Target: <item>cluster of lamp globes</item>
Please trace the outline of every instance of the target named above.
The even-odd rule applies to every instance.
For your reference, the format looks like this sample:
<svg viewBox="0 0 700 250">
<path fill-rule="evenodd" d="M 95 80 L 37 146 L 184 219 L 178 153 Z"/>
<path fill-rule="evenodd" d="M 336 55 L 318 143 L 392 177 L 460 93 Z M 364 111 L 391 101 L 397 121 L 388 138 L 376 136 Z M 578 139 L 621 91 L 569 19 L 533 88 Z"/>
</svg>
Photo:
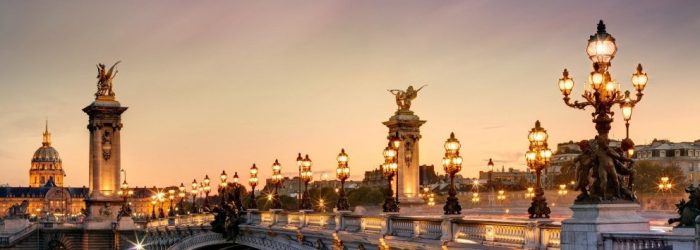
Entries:
<svg viewBox="0 0 700 250">
<path fill-rule="evenodd" d="M 671 183 L 669 177 L 661 177 L 661 182 L 658 184 L 659 190 L 663 191 L 667 191 L 671 190 L 673 185 Z"/>
<path fill-rule="evenodd" d="M 454 133 L 451 133 L 449 138 L 446 141 L 444 145 L 445 151 L 446 149 L 445 155 L 442 160 L 442 164 L 444 169 L 448 174 L 453 175 L 460 171 L 462 167 L 463 159 L 459 154 L 459 150 L 461 147 L 459 140 L 455 137 Z"/>
<path fill-rule="evenodd" d="M 542 168 L 544 166 L 549 163 L 553 154 L 551 150 L 548 147 L 547 143 L 548 135 L 545 129 L 540 126 L 540 122 L 536 121 L 534 129 L 533 127 L 528 135 L 528 139 L 530 143 L 529 149 L 526 153 L 525 156 L 528 166 L 534 169 Z"/>
<path fill-rule="evenodd" d="M 558 194 L 561 196 L 565 195 L 569 192 L 568 191 L 566 188 L 566 184 L 560 184 L 559 187 Z"/>
</svg>

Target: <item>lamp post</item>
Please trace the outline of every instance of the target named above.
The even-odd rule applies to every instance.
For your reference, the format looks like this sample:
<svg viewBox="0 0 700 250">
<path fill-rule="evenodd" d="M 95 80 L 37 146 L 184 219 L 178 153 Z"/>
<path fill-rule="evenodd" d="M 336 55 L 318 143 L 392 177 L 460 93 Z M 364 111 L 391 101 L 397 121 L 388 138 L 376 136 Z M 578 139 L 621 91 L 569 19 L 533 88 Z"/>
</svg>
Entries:
<svg viewBox="0 0 700 250">
<path fill-rule="evenodd" d="M 192 200 L 192 204 L 191 213 L 196 214 L 194 213 L 198 213 L 198 209 L 197 207 L 196 200 L 198 192 L 198 188 L 199 186 L 197 181 L 195 180 L 197 179 L 193 179 L 193 181 L 191 184 L 192 189 L 191 190 Z"/>
<path fill-rule="evenodd" d="M 498 192 L 497 199 L 502 206 L 504 202 L 505 201 L 507 196 L 505 194 L 505 190 L 499 190 Z"/>
<path fill-rule="evenodd" d="M 251 187 L 250 198 L 250 202 L 248 208 L 251 209 L 257 209 L 257 202 L 255 198 L 255 187 L 257 186 L 258 180 L 257 176 L 258 170 L 255 164 L 253 164 L 253 165 L 250 169 L 250 173 L 249 184 Z"/>
<path fill-rule="evenodd" d="M 180 198 L 178 205 L 178 212 L 181 216 L 182 215 L 185 213 L 184 208 L 184 200 L 186 196 L 186 189 L 183 182 L 181 184 L 179 187 L 178 197 Z"/>
<path fill-rule="evenodd" d="M 228 182 L 227 179 L 228 177 L 224 169 L 220 175 L 220 182 L 218 191 L 220 200 L 220 207 L 224 207 L 226 203 L 227 195 Z"/>
<path fill-rule="evenodd" d="M 233 202 L 236 208 L 240 211 L 245 211 L 245 209 L 242 203 L 241 196 L 241 186 L 239 183 L 239 177 L 237 173 L 238 172 L 235 172 L 233 178 L 233 182 L 232 186 L 233 190 Z"/>
<path fill-rule="evenodd" d="M 454 184 L 454 179 L 455 175 L 461 170 L 462 166 L 463 159 L 459 154 L 459 150 L 461 147 L 459 140 L 455 137 L 454 133 L 451 133 L 449 138 L 445 141 L 444 147 L 446 151 L 442 163 L 444 170 L 448 174 L 450 179 L 450 183 L 447 200 L 444 206 L 444 214 L 447 215 L 461 214 L 462 209 L 456 196 L 457 193 Z"/>
<path fill-rule="evenodd" d="M 566 188 L 566 184 L 561 184 L 560 183 L 558 192 L 559 196 L 563 196 L 567 194 L 568 194 L 568 190 Z"/>
<path fill-rule="evenodd" d="M 303 208 L 303 204 L 302 197 L 303 199 L 302 192 L 302 177 L 304 158 L 302 158 L 301 153 L 298 153 L 296 160 L 297 165 L 298 169 L 298 178 L 297 185 L 298 183 L 297 196 L 297 206 L 299 210 L 305 209 Z"/>
<path fill-rule="evenodd" d="M 471 195 L 473 196 L 471 200 L 473 204 L 474 203 L 479 203 L 480 201 L 479 193 L 476 193 L 476 192 Z"/>
<path fill-rule="evenodd" d="M 312 210 L 313 206 L 310 199 L 308 191 L 308 183 L 312 180 L 313 174 L 311 169 L 312 162 L 307 154 L 302 161 L 302 171 L 300 180 L 304 182 L 304 189 L 302 197 L 300 206 L 301 210 Z"/>
<path fill-rule="evenodd" d="M 159 218 L 165 218 L 165 215 L 163 205 L 165 198 L 165 194 L 162 192 L 158 192 L 157 195 L 157 199 L 160 205 L 159 208 Z"/>
<path fill-rule="evenodd" d="M 272 167 L 273 172 L 272 175 L 272 183 L 274 186 L 274 190 L 272 195 L 272 199 L 271 210 L 278 210 L 282 209 L 281 204 L 280 198 L 278 190 L 282 182 L 281 167 L 281 166 L 277 159 L 276 159 Z"/>
<path fill-rule="evenodd" d="M 205 175 L 202 185 L 200 185 L 200 189 L 202 189 L 205 195 L 204 205 L 203 208 L 206 212 L 210 211 L 209 201 L 208 199 L 211 188 L 210 185 L 210 180 L 208 176 L 209 175 Z"/>
<path fill-rule="evenodd" d="M 400 138 L 399 132 L 397 132 L 392 136 L 390 136 L 389 141 L 391 147 L 393 147 L 395 154 L 394 156 L 396 164 L 397 164 L 394 175 L 396 176 L 396 184 L 395 182 L 396 189 L 395 202 L 398 210 L 398 208 L 400 203 L 399 198 L 399 178 L 398 168 L 399 150 L 402 143 L 401 136 Z M 404 164 L 408 166 L 408 163 Z"/>
<path fill-rule="evenodd" d="M 168 197 L 167 197 L 169 201 L 169 207 L 168 216 L 171 217 L 175 216 L 174 205 L 173 207 L 173 202 L 175 198 L 175 189 L 169 189 L 168 192 Z"/>
<path fill-rule="evenodd" d="M 633 108 L 643 97 L 643 92 L 648 80 L 648 76 L 643 70 L 642 65 L 638 64 L 635 72 L 631 76 L 632 85 L 636 92 L 636 98 L 632 100 L 630 91 L 621 92 L 619 83 L 610 75 L 611 60 L 615 57 L 617 49 L 614 37 L 607 33 L 605 25 L 601 19 L 597 26 L 597 32 L 590 36 L 586 51 L 593 64 L 593 70 L 588 77 L 588 82 L 582 95 L 583 101 L 571 101 L 570 95 L 574 86 L 574 80 L 570 76 L 568 70 L 564 69 L 562 78 L 558 79 L 558 86 L 563 95 L 564 103 L 570 107 L 582 110 L 591 105 L 595 110 L 592 114 L 597 136 L 594 143 L 598 145 L 588 150 L 588 155 L 599 155 L 604 158 L 602 162 L 609 162 L 613 157 L 620 161 L 631 161 L 627 158 L 623 160 L 624 155 L 616 153 L 609 153 L 615 149 L 609 148 L 609 141 L 608 137 L 614 113 L 610 109 L 616 105 L 620 105 L 626 124 L 626 138 L 622 141 L 620 149 L 630 156 L 634 153 L 634 143 L 629 137 L 629 123 Z M 633 181 L 628 181 L 626 188 L 621 186 L 618 176 L 610 176 L 606 178 L 609 183 L 603 183 L 588 191 L 584 185 L 588 184 L 579 180 L 578 187 L 583 192 L 577 198 L 577 202 L 582 201 L 599 202 L 603 200 L 621 199 L 631 201 L 635 200 L 632 188 Z M 633 175 L 625 173 L 615 173 L 611 172 L 607 175 Z M 632 172 L 627 169 L 623 172 Z M 602 166 L 605 163 L 597 163 Z"/>
<path fill-rule="evenodd" d="M 336 176 L 340 181 L 340 187 L 338 191 L 339 196 L 336 207 L 338 211 L 349 211 L 350 207 L 348 201 L 347 196 L 344 189 L 344 183 L 349 177 L 348 156 L 342 148 L 341 151 L 337 157 L 338 165 L 336 171 Z"/>
<path fill-rule="evenodd" d="M 130 190 L 127 183 L 126 179 L 125 179 L 121 186 L 119 191 L 118 192 L 119 195 L 122 196 L 123 200 L 123 204 L 120 210 L 119 214 L 122 216 L 131 216 L 131 210 L 130 205 L 128 201 L 128 197 L 132 195 L 133 195 L 133 190 Z"/>
<path fill-rule="evenodd" d="M 494 199 L 493 195 L 494 189 L 494 185 L 492 181 L 493 170 L 494 168 L 494 164 L 491 158 L 489 158 L 489 160 L 487 164 L 488 169 L 488 181 L 487 183 L 489 195 L 488 196 L 488 204 L 489 206 L 493 206 L 493 199 Z"/>
<path fill-rule="evenodd" d="M 535 195 L 532 200 L 531 206 L 528 210 L 529 216 L 531 218 L 548 218 L 551 211 L 547 204 L 541 181 L 541 173 L 548 165 L 552 155 L 552 151 L 548 148 L 547 141 L 548 136 L 545 129 L 541 127 L 540 122 L 536 121 L 534 128 L 529 132 L 528 139 L 530 143 L 529 149 L 525 155 L 528 167 L 534 170 L 536 174 Z"/>
<path fill-rule="evenodd" d="M 397 152 L 390 143 L 385 149 L 383 154 L 385 158 L 385 162 L 382 167 L 384 174 L 387 178 L 387 187 L 385 193 L 385 201 L 383 205 L 383 212 L 387 213 L 392 212 L 399 213 L 399 207 L 395 199 L 392 197 L 393 195 L 391 183 L 395 174 L 396 176 L 398 166 L 396 156 Z"/>
<path fill-rule="evenodd" d="M 156 219 L 156 199 L 157 199 L 156 195 L 152 195 L 151 197 L 151 201 L 150 202 L 152 206 L 151 219 L 154 220 Z"/>
</svg>

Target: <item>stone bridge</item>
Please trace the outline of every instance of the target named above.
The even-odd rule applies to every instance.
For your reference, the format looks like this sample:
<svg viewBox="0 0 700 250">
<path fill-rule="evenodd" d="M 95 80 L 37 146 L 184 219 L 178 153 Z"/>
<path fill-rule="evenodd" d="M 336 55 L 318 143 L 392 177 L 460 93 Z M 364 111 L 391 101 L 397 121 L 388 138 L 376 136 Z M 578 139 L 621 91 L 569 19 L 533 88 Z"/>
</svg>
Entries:
<svg viewBox="0 0 700 250">
<path fill-rule="evenodd" d="M 264 212 L 249 210 L 245 224 L 239 225 L 241 231 L 234 244 L 257 249 L 309 250 L 316 249 L 445 249 L 502 249 L 511 248 L 534 249 L 559 249 L 559 225 L 547 220 L 471 220 L 453 216 L 445 217 L 411 217 L 389 214 L 378 216 L 363 216 L 350 213 L 328 213 L 268 211 Z M 151 221 L 146 225 L 143 246 L 147 249 L 203 249 L 209 246 L 222 246 L 233 243 L 224 241 L 221 235 L 211 232 L 208 222 L 214 219 L 211 215 L 200 215 L 196 217 L 183 217 Z"/>
<path fill-rule="evenodd" d="M 49 249 L 53 246 L 57 249 L 170 249 L 174 250 L 195 249 L 282 249 L 287 250 L 338 249 L 535 249 L 555 250 L 560 248 L 560 224 L 547 220 L 508 219 L 502 220 L 471 219 L 458 216 L 404 216 L 397 214 L 371 215 L 359 215 L 351 213 L 332 213 L 265 211 L 249 210 L 246 215 L 246 222 L 240 225 L 240 233 L 234 242 L 225 240 L 220 234 L 212 232 L 210 223 L 215 217 L 210 214 L 187 215 L 149 221 L 134 230 L 120 231 L 116 229 L 102 232 L 84 232 L 79 224 L 63 225 L 52 225 L 44 223 L 29 223 L 11 233 L 0 230 L 0 248 L 21 249 Z M 685 235 L 655 232 L 621 233 L 602 233 L 602 249 L 697 249 L 699 235 L 691 227 Z"/>
</svg>

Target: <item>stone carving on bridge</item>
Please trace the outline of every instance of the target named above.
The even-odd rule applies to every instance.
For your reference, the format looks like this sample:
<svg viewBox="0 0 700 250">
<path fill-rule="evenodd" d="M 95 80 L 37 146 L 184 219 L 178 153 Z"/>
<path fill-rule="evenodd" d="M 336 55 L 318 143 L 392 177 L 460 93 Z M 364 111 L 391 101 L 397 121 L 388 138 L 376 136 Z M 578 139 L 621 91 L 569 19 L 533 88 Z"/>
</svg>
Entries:
<svg viewBox="0 0 700 250">
<path fill-rule="evenodd" d="M 104 217 L 108 217 L 112 215 L 112 211 L 110 203 L 105 203 L 105 205 L 99 209 L 99 215 Z"/>
<path fill-rule="evenodd" d="M 634 168 L 635 163 L 633 159 L 628 158 L 620 147 L 616 147 L 610 146 L 608 140 L 597 137 L 591 140 L 586 140 L 579 142 L 582 153 L 573 160 L 576 171 L 576 185 L 575 190 L 580 190 L 581 194 L 576 199 L 576 203 L 624 202 L 636 202 L 636 197 L 633 188 L 634 176 L 636 172 Z"/>
<path fill-rule="evenodd" d="M 694 187 L 691 185 L 684 190 L 689 195 L 689 199 L 686 203 L 685 199 L 683 199 L 676 205 L 679 218 L 672 218 L 667 221 L 670 224 L 678 223 L 677 227 L 695 227 L 696 223 L 696 219 L 700 214 L 700 187 Z"/>
<path fill-rule="evenodd" d="M 8 213 L 7 217 L 10 218 L 19 218 L 24 219 L 28 218 L 28 208 L 29 204 L 28 200 L 24 200 L 19 204 L 14 204 L 8 208 Z"/>
<path fill-rule="evenodd" d="M 102 153 L 103 157 L 105 160 L 109 160 L 111 157 L 112 141 L 112 137 L 110 132 L 108 131 L 104 131 L 102 138 Z"/>
<path fill-rule="evenodd" d="M 116 65 L 122 61 L 118 61 L 110 67 L 108 71 L 106 68 L 106 65 L 101 63 L 97 64 L 98 74 L 96 78 L 98 79 L 97 86 L 97 91 L 95 95 L 98 99 L 107 97 L 108 98 L 114 98 L 115 94 L 113 91 L 113 85 L 112 81 L 118 72 L 118 70 L 115 70 Z"/>
<path fill-rule="evenodd" d="M 407 90 L 392 89 L 388 91 L 394 95 L 395 97 L 399 112 L 400 111 L 406 111 L 410 110 L 411 102 L 412 100 L 416 98 L 419 91 L 427 85 L 424 85 L 417 89 L 414 89 L 413 86 L 409 86 Z"/>
</svg>

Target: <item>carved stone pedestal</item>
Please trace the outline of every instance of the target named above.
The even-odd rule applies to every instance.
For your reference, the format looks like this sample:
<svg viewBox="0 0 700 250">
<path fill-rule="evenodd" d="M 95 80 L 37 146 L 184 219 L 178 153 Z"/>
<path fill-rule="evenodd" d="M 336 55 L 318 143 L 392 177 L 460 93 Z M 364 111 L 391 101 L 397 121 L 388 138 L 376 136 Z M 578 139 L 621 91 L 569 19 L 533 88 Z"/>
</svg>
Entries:
<svg viewBox="0 0 700 250">
<path fill-rule="evenodd" d="M 593 250 L 603 248 L 603 243 L 601 239 L 601 233 L 608 232 L 649 232 L 649 221 L 638 214 L 640 207 L 638 203 L 623 203 L 619 204 L 574 204 L 571 208 L 573 212 L 572 218 L 562 221 L 561 234 L 561 250 Z"/>
<path fill-rule="evenodd" d="M 398 183 L 398 197 L 401 206 L 408 206 L 416 204 L 425 204 L 424 200 L 418 196 L 420 192 L 419 179 L 420 172 L 419 169 L 419 143 L 421 136 L 419 128 L 427 121 L 422 120 L 410 110 L 398 110 L 388 121 L 382 122 L 389 129 L 388 138 L 398 134 L 402 142 L 398 150 L 397 161 L 398 159 L 398 175 L 395 177 Z M 393 192 L 397 192 L 395 188 Z"/>
<path fill-rule="evenodd" d="M 112 224 L 117 222 L 117 216 L 121 207 L 122 201 L 117 198 L 111 198 L 98 196 L 97 198 L 90 198 L 85 200 L 88 213 L 84 223 L 84 229 L 97 230 L 112 229 L 113 225 Z"/>
</svg>

